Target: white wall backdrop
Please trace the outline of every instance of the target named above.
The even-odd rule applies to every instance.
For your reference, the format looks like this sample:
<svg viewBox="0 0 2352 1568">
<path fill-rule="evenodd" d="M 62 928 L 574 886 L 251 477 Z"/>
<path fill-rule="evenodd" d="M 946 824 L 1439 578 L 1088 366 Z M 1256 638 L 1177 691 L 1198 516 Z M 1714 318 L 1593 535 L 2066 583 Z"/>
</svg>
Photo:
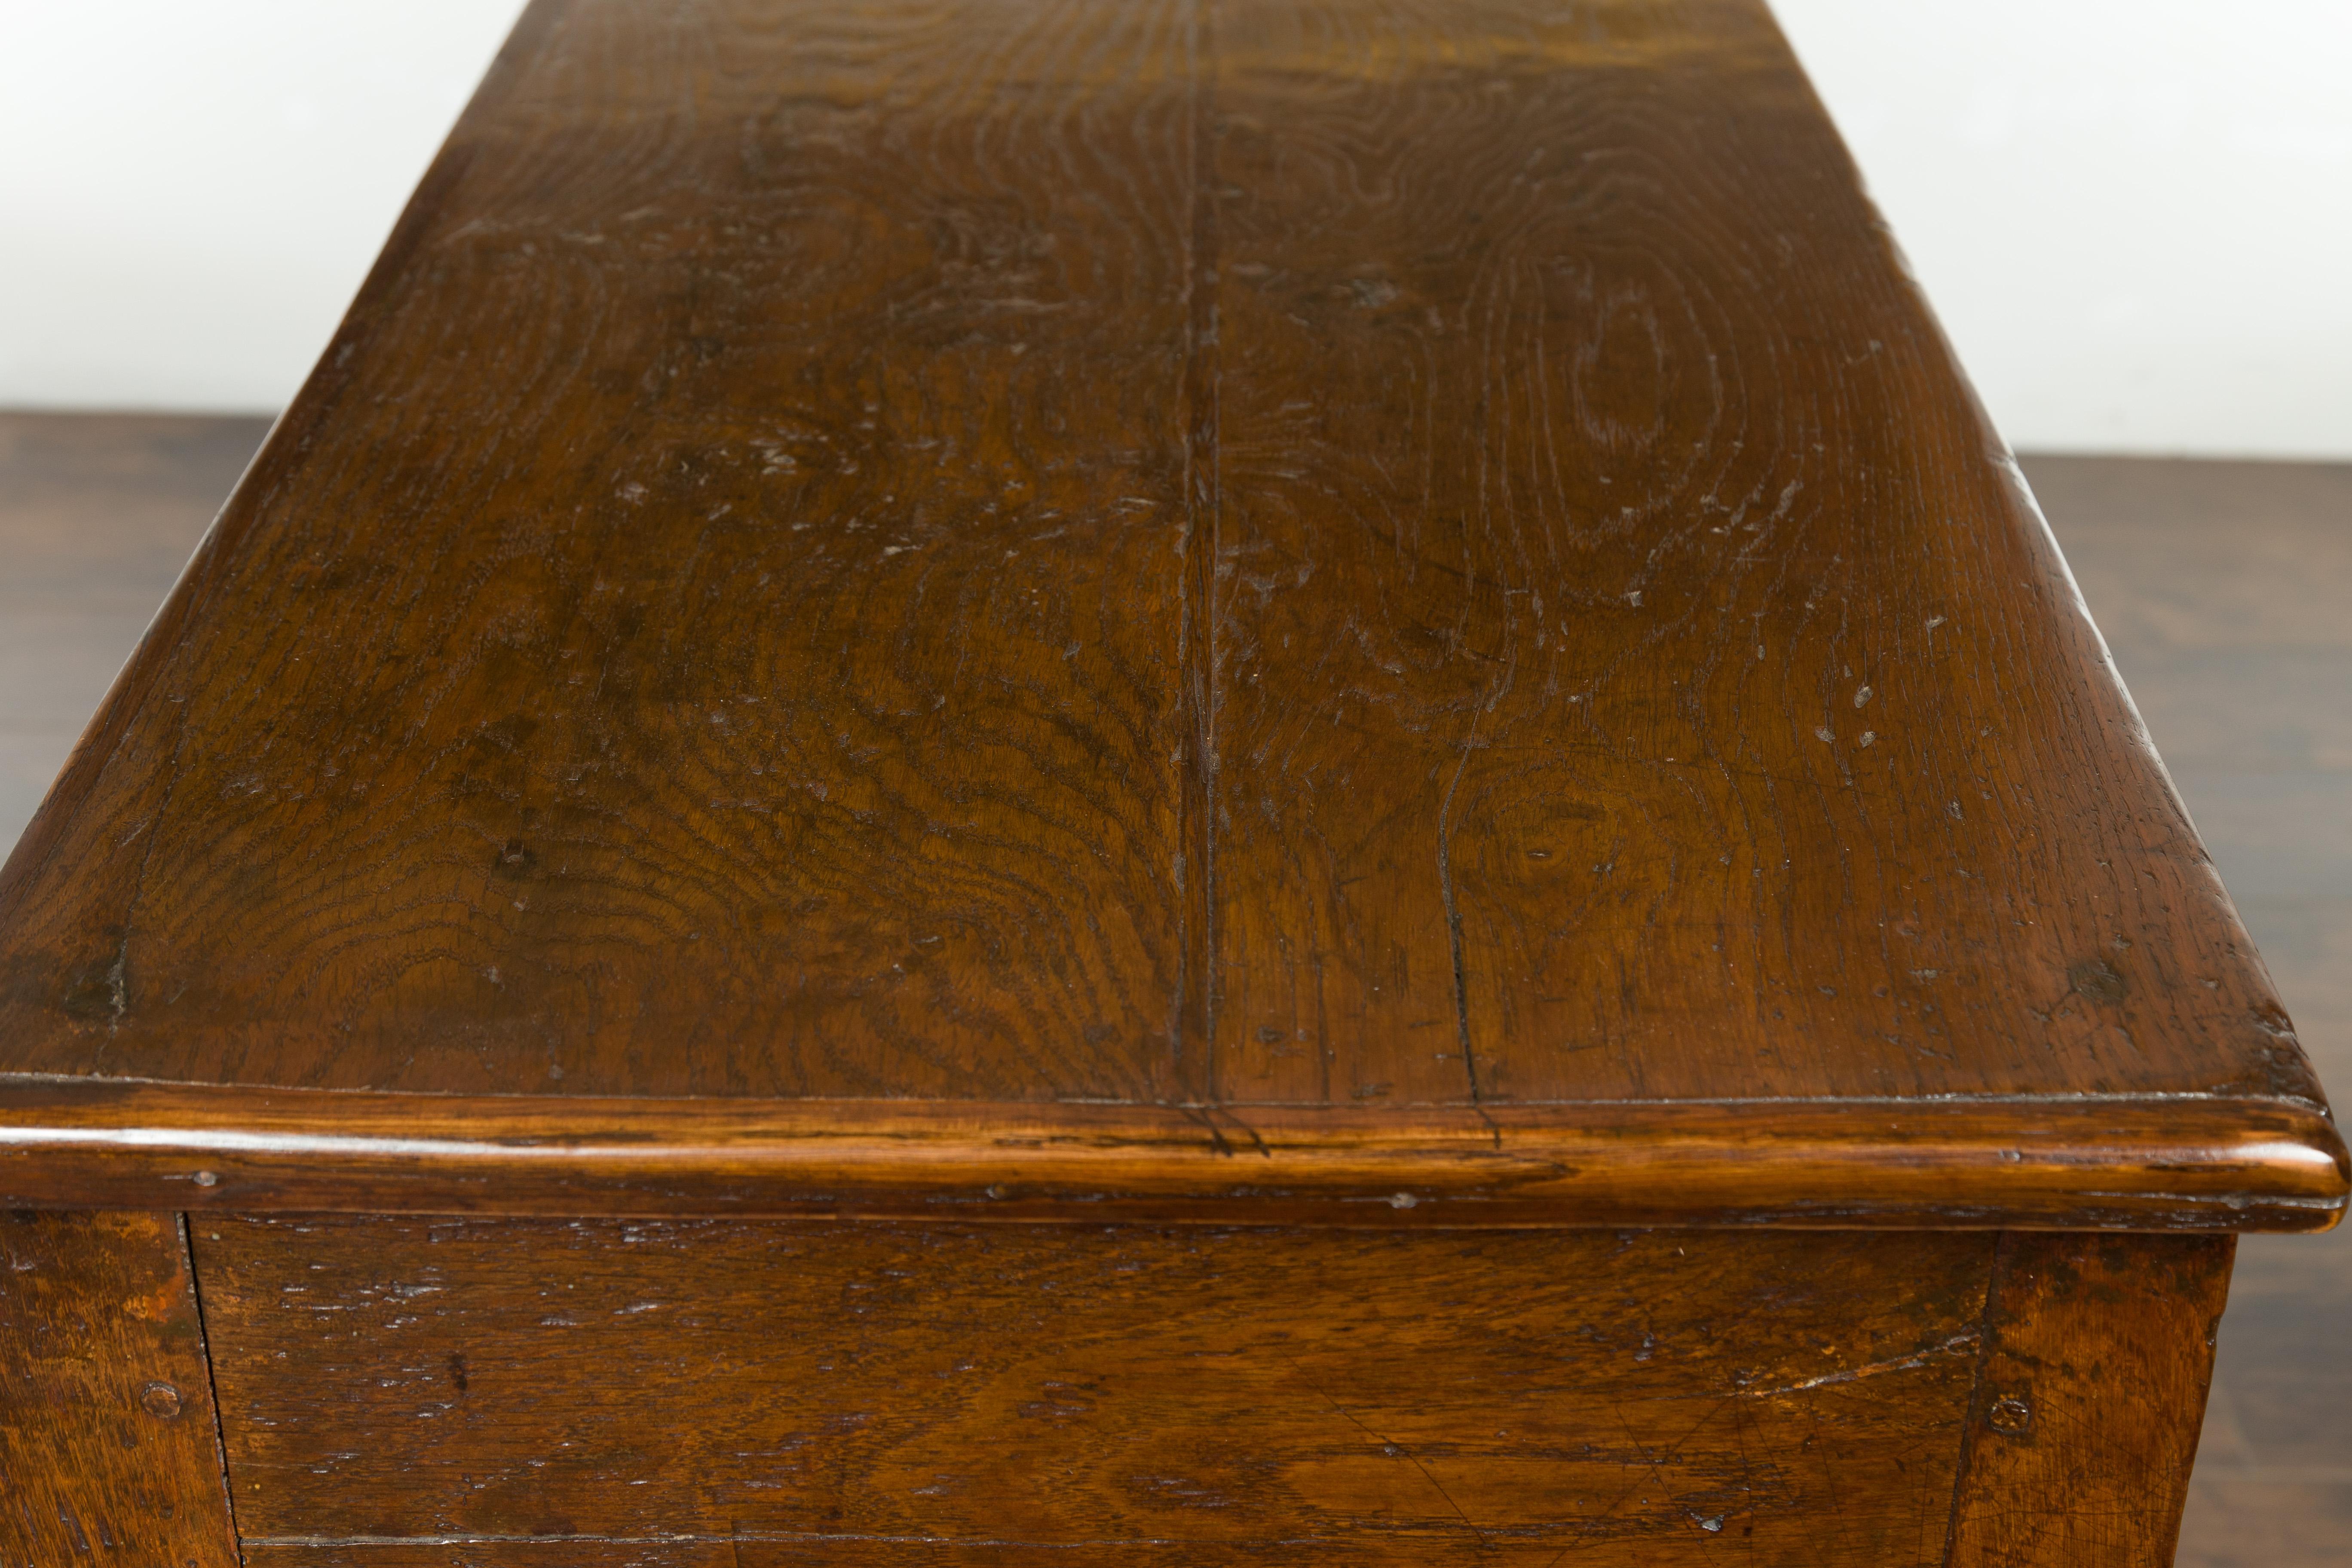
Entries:
<svg viewBox="0 0 2352 1568">
<path fill-rule="evenodd" d="M 0 406 L 276 411 L 306 376 L 416 181 L 521 7 L 519 0 L 0 0 Z"/>
<path fill-rule="evenodd" d="M 1780 0 L 1780 12 L 2002 428 L 2018 447 L 2049 449 L 2352 457 L 2352 61 L 2350 0 Z M 423 167 L 520 7 L 511 0 L 0 0 L 0 405 L 268 410 L 282 405 L 308 369 Z"/>
<path fill-rule="evenodd" d="M 2032 448 L 2352 458 L 2352 47 L 2349 0 L 1777 0 L 1776 7 L 1992 413 L 2014 446 Z"/>
</svg>

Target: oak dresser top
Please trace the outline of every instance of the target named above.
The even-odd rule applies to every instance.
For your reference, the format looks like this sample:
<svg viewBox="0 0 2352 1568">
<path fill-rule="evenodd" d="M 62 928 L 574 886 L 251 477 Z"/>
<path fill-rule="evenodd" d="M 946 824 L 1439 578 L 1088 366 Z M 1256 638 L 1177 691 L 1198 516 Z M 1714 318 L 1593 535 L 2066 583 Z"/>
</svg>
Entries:
<svg viewBox="0 0 2352 1568">
<path fill-rule="evenodd" d="M 341 330 L 141 646 L 0 880 L 0 1194 L 21 1201 L 334 1207 L 1321 1216 L 1334 1223 L 2032 1224 L 2309 1229 L 2341 1212 L 2345 1158 L 2317 1084 L 2044 526 L 1783 41 L 1760 5 L 1475 0 L 818 0 L 642 5 L 539 0 L 435 163 Z"/>
</svg>

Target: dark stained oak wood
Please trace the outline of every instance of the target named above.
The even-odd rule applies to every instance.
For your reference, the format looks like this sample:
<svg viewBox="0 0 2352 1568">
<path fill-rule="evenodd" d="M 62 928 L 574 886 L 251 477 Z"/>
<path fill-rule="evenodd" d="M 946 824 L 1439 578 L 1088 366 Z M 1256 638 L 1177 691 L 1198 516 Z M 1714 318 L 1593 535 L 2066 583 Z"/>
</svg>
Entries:
<svg viewBox="0 0 2352 1568">
<path fill-rule="evenodd" d="M 1940 1562 L 1979 1342 L 1992 1235 L 1813 1236 L 1526 1232 L 1381 1237 L 1336 1231 L 748 1225 L 733 1223 L 217 1218 L 195 1231 L 240 1517 L 249 1549 L 454 1538 L 517 1545 L 541 1536 L 727 1542 L 755 1561 L 887 1561 L 891 1546 L 1002 1550 L 1003 1561 L 1154 1562 L 1664 1562 L 1717 1542 L 1758 1562 Z"/>
<path fill-rule="evenodd" d="M 914 1218 L 950 1212 L 979 1220 L 1302 1223 L 1395 1228 L 1576 1224 L 1933 1227 L 2000 1226 L 2206 1230 L 2319 1228 L 2338 1217 L 2341 1170 L 2313 1136 L 2326 1125 L 2297 1110 L 2125 1102 L 1581 1105 L 1429 1108 L 1417 1113 L 1319 1107 L 1209 1112 L 1199 1107 L 831 1101 L 789 1104 L 434 1099 L 347 1092 L 155 1089 L 51 1081 L 26 1087 L 0 1123 L 0 1203 L 163 1203 L 233 1211 L 724 1214 Z"/>
<path fill-rule="evenodd" d="M 253 1568 L 267 1564 L 283 1568 L 507 1568 L 508 1564 L 568 1568 L 761 1568 L 770 1563 L 895 1564 L 906 1561 L 905 1543 L 862 1549 L 829 1542 L 810 1546 L 731 1540 L 583 1542 L 574 1539 L 527 1542 L 464 1541 L 415 1543 L 258 1543 L 246 1546 L 246 1563 Z M 981 1549 L 958 1552 L 957 1562 L 993 1568 L 1019 1561 L 1003 1550 Z"/>
<path fill-rule="evenodd" d="M 2174 1090 L 2299 1094 L 2263 981 L 2223 977 L 2243 946 L 2043 526 L 1882 237 L 1831 129 L 1759 9 L 1577 11 L 1451 1 L 1422 6 L 1234 5 L 1220 10 L 1219 167 L 1238 191 L 1222 225 L 1220 296 L 1227 704 L 1216 741 L 1232 910 L 1221 954 L 1239 1099 L 1650 1098 Z M 1344 1038 L 1327 1081 L 1297 1042 Z"/>
<path fill-rule="evenodd" d="M 241 673 L 110 763 L 157 828 L 85 906 L 124 938 L 77 957 L 14 942 L 18 993 L 68 1025 L 101 1073 L 433 1090 L 969 1096 L 976 1087 L 1148 1100 L 1169 1089 L 1136 1043 L 1164 1034 L 1174 973 L 1171 696 L 1161 674 L 1181 639 L 1169 573 L 1181 548 L 1182 199 L 1185 95 L 1167 8 L 984 4 L 824 13 L 722 5 L 676 14 L 549 5 L 527 21 L 402 225 L 345 328 L 150 642 Z M 184 842 L 163 825 L 198 802 L 243 800 L 259 813 Z M 257 701 L 303 714 L 249 749 L 217 727 Z M 499 388 L 476 416 L 416 394 L 419 373 Z M 134 707 L 179 705 L 134 672 L 89 749 Z M 58 868 L 50 816 L 32 826 L 20 856 Z M 193 951 L 232 925 L 245 956 L 222 966 Z M 241 601 L 255 589 L 303 602 L 250 621 Z M 44 900 L 11 872 L 11 905 Z M 689 1003 L 673 969 L 701 971 Z"/>
<path fill-rule="evenodd" d="M 225 1485 L 202 1330 L 179 1217 L 155 1213 L 0 1214 L 0 1563 L 25 1568 L 76 1563 L 128 1568 L 234 1568 L 239 1561 Z"/>
<path fill-rule="evenodd" d="M 195 1563 L 1416 1563 L 2160 1564 L 2174 1543 L 2232 1238 L 2128 1232 L 2325 1228 L 2343 1213 L 2347 1159 L 2314 1075 L 2050 539 L 1760 5 L 1507 0 L 540 0 L 436 164 L 320 367 L 236 494 L 0 876 L 0 1199 L 105 1215 L 21 1218 L 79 1292 L 8 1288 L 5 1389 L 63 1390 L 5 1427 L 22 1552 Z M 227 1498 L 186 1393 L 216 1378 Z M 97 1353 L 45 1362 L 68 1321 Z"/>
<path fill-rule="evenodd" d="M 1949 1568 L 1998 1568 L 2015 1563 L 2064 1563 L 2070 1568 L 2171 1568 L 2230 1277 L 2234 1238 L 2011 1234 L 2003 1237 L 1994 1263 L 1981 1364 L 1956 1493 Z"/>
<path fill-rule="evenodd" d="M 195 1231 L 240 1517 L 255 1561 L 404 1563 L 453 1542 L 481 1563 L 537 1562 L 557 1540 L 588 1554 L 651 1546 L 653 1562 L 903 1561 L 909 1547 L 997 1561 L 1680 1563 L 1703 1547 L 1768 1563 L 2166 1563 L 2228 1268 L 2230 1237 L 1532 1231 L 1376 1236 L 1339 1230 L 209 1217 Z"/>
<path fill-rule="evenodd" d="M 1607 1224 L 1630 1211 L 1596 1144 L 1673 1147 L 1654 1216 L 1811 1223 L 1828 1212 L 2074 1226 L 2322 1227 L 2342 1212 L 2346 1159 L 2309 1067 L 2029 497 L 1863 196 L 1845 156 L 1763 8 L 1748 0 L 1563 7 L 1533 0 L 731 0 L 537 5 L 454 133 L 311 381 L 226 511 L 0 877 L 0 1097 L 9 1188 L 44 1203 L 185 1203 L 198 1170 L 261 1202 L 482 1207 L 487 1152 L 551 1127 L 567 1148 L 660 1150 L 595 1167 L 575 1152 L 566 1190 L 607 1212 L 811 1201 L 795 1174 L 832 1125 L 820 1200 L 871 1213 L 896 1193 L 1026 1185 L 1036 1205 L 1203 1190 L 1220 1204 L 1289 1191 L 1291 1151 L 1349 1148 L 1340 1197 L 1413 1192 L 1444 1143 L 1478 1189 L 1488 1162 L 1549 1163 L 1511 1223 Z M 386 1113 L 424 1118 L 432 1135 L 388 1152 L 370 1142 Z M 1074 1188 L 1010 1146 L 1094 1160 Z M 922 1140 L 860 1132 L 904 1111 Z"/>
<path fill-rule="evenodd" d="M 2291 466 L 2201 465 L 2026 458 L 2025 466 L 2172 768 L 2327 766 L 2326 727 L 2352 714 L 2337 690 L 2299 677 L 2273 684 L 2282 649 L 2288 676 L 2337 632 L 2326 616 L 2347 555 L 2326 495 L 2344 477 Z M 2346 1281 L 2341 1229 L 2326 1239 L 2252 1237 L 2240 1247 L 2221 1344 L 2231 1388 L 2216 1380 L 2186 1520 L 2180 1562 L 2212 1568 L 2341 1561 L 2343 1410 L 2335 1332 Z M 191 543 L 235 471 L 234 451 L 177 424 L 95 416 L 67 420 L 0 416 L 0 533 L 47 552 L 50 601 L 106 607 L 151 580 L 160 598 L 173 568 L 159 553 L 176 529 Z M 2242 909 L 2253 896 L 2249 920 L 2324 1075 L 2349 1038 L 2325 948 L 2290 924 L 2304 906 L 2267 905 L 2260 870 L 2250 882 L 2194 784 L 2183 786 Z M 544 1542 L 337 1548 L 246 1545 L 247 1562 L 471 1563 L 729 1563 L 740 1542 Z M 122 534 L 145 548 L 151 510 L 160 576 L 137 576 Z M 755 1543 L 782 1561 L 825 1561 L 827 1549 Z M 2294 603 L 2302 621 L 2257 618 L 2278 602 Z"/>
</svg>

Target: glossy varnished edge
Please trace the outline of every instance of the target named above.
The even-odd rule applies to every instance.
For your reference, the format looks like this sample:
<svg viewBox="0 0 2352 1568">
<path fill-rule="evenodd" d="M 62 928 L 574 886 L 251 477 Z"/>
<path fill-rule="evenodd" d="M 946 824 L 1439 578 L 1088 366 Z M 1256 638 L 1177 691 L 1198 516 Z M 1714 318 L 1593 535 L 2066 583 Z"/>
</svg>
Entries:
<svg viewBox="0 0 2352 1568">
<path fill-rule="evenodd" d="M 1468 1226 L 1716 1226 L 2319 1231 L 2336 1225 L 2347 1205 L 2345 1143 L 2324 1113 L 2291 1101 L 2202 1097 L 1536 1104 L 1360 1110 L 1352 1108 L 814 1100 L 758 1101 L 565 1100 L 197 1088 L 110 1080 L 0 1077 L 0 1205 L 484 1214 L 684 1215 Z"/>
</svg>

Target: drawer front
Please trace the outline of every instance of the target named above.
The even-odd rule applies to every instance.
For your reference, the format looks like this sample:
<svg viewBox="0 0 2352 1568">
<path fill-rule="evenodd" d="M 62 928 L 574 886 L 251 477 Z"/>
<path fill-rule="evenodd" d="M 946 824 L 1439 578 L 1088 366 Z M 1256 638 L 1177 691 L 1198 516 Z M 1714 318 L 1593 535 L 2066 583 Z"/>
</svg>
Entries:
<svg viewBox="0 0 2352 1568">
<path fill-rule="evenodd" d="M 1217 1563 L 1671 1562 L 1736 1541 L 1744 1561 L 1884 1564 L 1943 1560 L 1999 1237 L 1984 1233 L 1360 1232 L 708 1222 L 206 1218 L 194 1236 L 238 1523 L 254 1564 L 903 1563 Z"/>
</svg>

